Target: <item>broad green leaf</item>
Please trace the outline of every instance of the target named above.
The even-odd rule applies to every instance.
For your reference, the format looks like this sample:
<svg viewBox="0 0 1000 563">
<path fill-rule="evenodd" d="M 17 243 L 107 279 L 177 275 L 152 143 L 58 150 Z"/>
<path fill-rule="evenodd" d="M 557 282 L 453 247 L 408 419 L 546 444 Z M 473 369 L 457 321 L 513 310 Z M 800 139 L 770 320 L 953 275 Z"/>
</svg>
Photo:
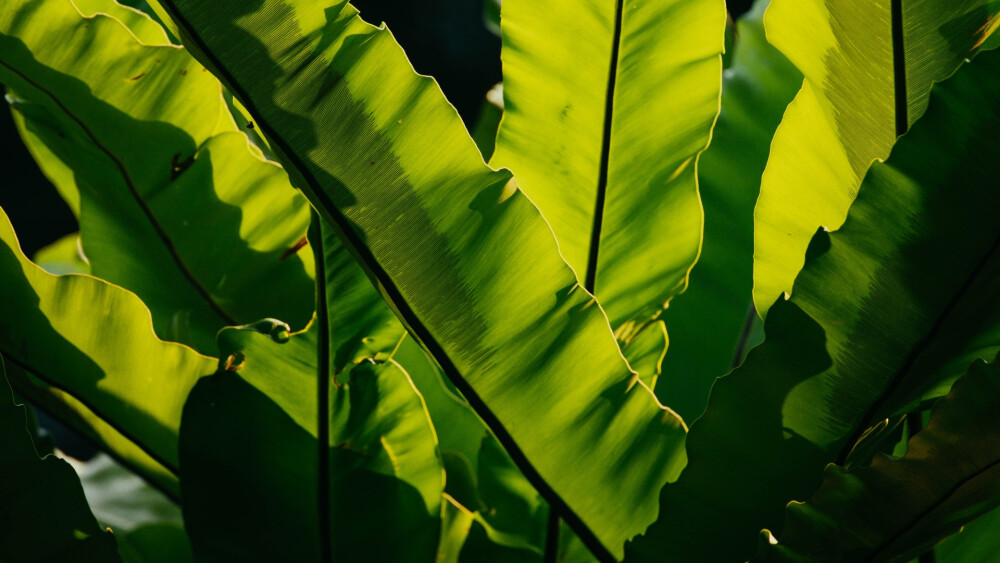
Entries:
<svg viewBox="0 0 1000 563">
<path fill-rule="evenodd" d="M 180 507 L 133 473 L 104 454 L 100 454 L 86 462 L 67 459 L 77 472 L 90 507 L 101 526 L 109 528 L 114 532 L 124 563 L 184 563 L 192 561 L 191 549 L 183 525 Z"/>
<path fill-rule="evenodd" d="M 1000 536 L 997 532 L 1000 528 L 1000 507 L 995 509 L 964 526 L 960 532 L 947 538 L 935 547 L 935 553 L 936 561 L 943 563 L 964 563 L 972 561 L 979 561 L 986 562 L 1000 553 Z"/>
<path fill-rule="evenodd" d="M 615 330 L 631 331 L 625 324 L 643 324 L 686 287 L 688 273 L 697 258 L 701 244 L 702 216 L 697 183 L 697 156 L 707 146 L 719 107 L 721 63 L 726 17 L 725 3 L 720 0 L 603 1 L 549 0 L 506 0 L 502 7 L 504 112 L 491 165 L 513 170 L 519 187 L 537 206 L 552 227 L 562 254 L 588 290 L 599 298 Z"/>
<path fill-rule="evenodd" d="M 292 252 L 308 225 L 308 204 L 290 185 L 282 169 L 253 153 L 231 117 L 217 80 L 180 47 L 142 45 L 118 22 L 103 14 L 84 19 L 69 1 L 34 3 L 18 1 L 4 4 L 0 18 L 0 78 L 10 87 L 14 108 L 24 116 L 24 126 L 59 162 L 51 165 L 42 160 L 42 168 L 72 169 L 73 175 L 49 173 L 52 180 L 72 179 L 80 198 L 81 238 L 94 275 L 135 291 L 151 309 L 157 334 L 211 355 L 215 350 L 215 333 L 223 327 L 275 316 L 300 328 L 309 320 L 313 309 L 311 283 L 302 259 Z M 149 25 L 156 25 L 144 16 L 106 0 L 102 3 L 132 14 Z M 63 194 L 75 188 L 62 186 Z"/>
<path fill-rule="evenodd" d="M 435 428 L 442 452 L 462 456 L 466 463 L 476 465 L 480 445 L 486 433 L 486 429 L 462 398 L 449 389 L 433 362 L 426 356 L 414 339 L 407 334 L 403 326 L 330 227 L 323 224 L 321 229 L 327 280 L 328 311 L 331 329 L 331 340 L 336 343 L 332 350 L 332 368 L 335 375 L 345 371 L 353 365 L 372 360 L 383 362 L 392 359 L 405 369 L 423 396 Z"/>
<path fill-rule="evenodd" d="M 363 362 L 330 379 L 329 446 L 323 448 L 329 455 L 329 529 L 323 531 L 318 514 L 318 444 L 316 388 L 319 369 L 316 321 L 307 333 L 292 335 L 287 343 L 276 343 L 268 336 L 251 330 L 225 329 L 220 336 L 220 347 L 233 353 L 216 374 L 199 382 L 185 406 L 180 452 L 184 469 L 183 505 L 185 520 L 196 556 L 210 560 L 271 561 L 319 561 L 321 541 L 329 542 L 335 561 L 433 561 L 436 553 L 444 477 L 434 432 L 420 396 L 399 364 Z M 246 534 L 251 529 L 267 529 L 267 534 Z"/>
<path fill-rule="evenodd" d="M 886 160 L 895 142 L 924 112 L 932 84 L 948 77 L 984 42 L 992 20 L 1000 10 L 1000 2 L 989 0 L 774 0 L 765 17 L 768 40 L 786 55 L 805 76 L 802 87 L 786 113 L 774 137 L 755 212 L 754 301 L 762 315 L 780 295 L 791 291 L 794 278 L 802 266 L 809 241 L 820 226 L 832 231 L 840 228 L 872 162 Z"/>
<path fill-rule="evenodd" d="M 450 391 L 435 367 L 405 329 L 330 228 L 324 224 L 322 228 L 324 258 L 327 274 L 327 291 L 332 340 L 337 343 L 333 348 L 333 371 L 340 373 L 359 363 L 392 359 L 406 370 L 423 397 L 435 429 L 446 470 L 448 498 L 442 504 L 460 503 L 464 511 L 475 515 L 475 519 L 488 528 L 489 539 L 498 544 L 516 547 L 532 546 L 541 551 L 547 506 L 503 450 L 487 432 L 485 427 L 464 400 Z M 465 518 L 446 507 L 445 513 L 460 521 Z M 458 541 L 443 528 L 442 537 L 453 543 Z M 445 519 L 443 526 L 452 523 Z"/>
<path fill-rule="evenodd" d="M 826 467 L 823 483 L 807 502 L 789 504 L 783 533 L 773 542 L 766 543 L 762 555 L 763 561 L 801 561 L 814 558 L 843 561 L 903 561 L 921 554 L 942 538 L 959 530 L 962 525 L 1000 505 L 1000 378 L 1000 364 L 978 361 L 955 384 L 950 394 L 934 406 L 928 426 L 910 439 L 905 458 L 878 455 L 869 467 L 847 469 L 834 465 Z"/>
<path fill-rule="evenodd" d="M 27 414 L 24 407 L 16 404 L 4 374 L 4 365 L 0 359 L 0 453 L 0 507 L 0 562 L 30 561 L 45 562 L 77 561 L 83 563 L 120 562 L 114 537 L 100 528 L 88 505 L 78 478 L 69 464 L 51 455 L 40 459 L 26 426 Z"/>
<path fill-rule="evenodd" d="M 132 439 L 115 426 L 117 421 L 108 422 L 96 413 L 101 411 L 92 409 L 69 393 L 49 384 L 17 365 L 8 365 L 8 378 L 19 395 L 95 444 L 140 475 L 150 484 L 175 501 L 180 499 L 179 482 L 175 464 L 169 468 Z M 178 401 L 177 408 L 182 406 Z"/>
<path fill-rule="evenodd" d="M 184 31 L 185 44 L 200 55 L 247 107 L 293 177 L 391 303 L 406 327 L 423 344 L 532 483 L 588 545 L 606 558 L 622 555 L 622 544 L 656 518 L 657 502 L 649 493 L 676 476 L 683 465 L 684 425 L 674 413 L 661 407 L 625 364 L 604 313 L 560 256 L 549 226 L 511 180 L 511 173 L 487 168 L 460 120 L 431 79 L 417 76 L 389 33 L 360 21 L 354 8 L 344 2 L 331 6 L 314 0 L 260 2 L 170 0 L 160 2 Z"/>
<path fill-rule="evenodd" d="M 701 199 L 705 210 L 705 224 L 701 255 L 691 274 L 689 288 L 673 300 L 663 316 L 670 334 L 671 345 L 663 361 L 663 376 L 658 382 L 656 390 L 659 398 L 690 422 L 703 411 L 713 381 L 728 372 L 740 358 L 735 358 L 752 302 L 753 210 L 772 137 L 784 111 L 801 82 L 801 76 L 783 55 L 765 41 L 762 19 L 767 0 L 758 0 L 751 11 L 737 21 L 731 66 L 723 73 L 721 112 L 712 134 L 712 143 L 699 160 L 698 169 Z"/>
<path fill-rule="evenodd" d="M 928 112 L 897 145 L 889 161 L 873 166 L 843 228 L 833 233 L 818 231 L 790 300 L 779 299 L 767 317 L 765 343 L 752 350 L 742 366 L 715 384 L 705 414 L 693 425 L 686 444 L 690 462 L 679 480 L 662 491 L 663 518 L 632 546 L 637 560 L 743 560 L 753 555 L 757 533 L 765 527 L 780 537 L 785 504 L 806 499 L 819 484 L 823 467 L 834 461 L 840 465 L 865 431 L 882 420 L 914 410 L 927 390 L 960 376 L 975 358 L 992 358 L 1000 348 L 1000 257 L 996 251 L 1000 243 L 1000 198 L 996 197 L 995 164 L 1000 157 L 1000 52 L 983 53 L 945 83 L 936 87 Z"/>
<path fill-rule="evenodd" d="M 110 449 L 164 485 L 176 488 L 177 446 L 181 407 L 198 377 L 215 371 L 215 361 L 181 345 L 161 341 L 154 335 L 149 311 L 134 294 L 101 280 L 82 275 L 53 276 L 31 262 L 22 254 L 7 216 L 0 211 L 0 279 L 5 280 L 0 299 L 0 352 L 9 362 L 76 399 L 67 408 L 82 418 L 97 417 L 107 425 L 97 429 L 115 429 L 105 442 Z M 33 398 L 32 384 L 18 385 L 18 390 Z"/>
</svg>

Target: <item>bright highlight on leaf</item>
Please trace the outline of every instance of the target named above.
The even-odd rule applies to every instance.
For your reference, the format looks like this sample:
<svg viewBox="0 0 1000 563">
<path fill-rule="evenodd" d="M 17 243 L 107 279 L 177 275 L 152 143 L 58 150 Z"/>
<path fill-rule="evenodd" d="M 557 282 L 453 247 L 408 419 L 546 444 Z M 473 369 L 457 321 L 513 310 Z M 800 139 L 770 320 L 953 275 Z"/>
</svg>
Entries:
<svg viewBox="0 0 1000 563">
<path fill-rule="evenodd" d="M 872 162 L 886 160 L 898 136 L 906 132 L 924 113 L 932 84 L 948 78 L 975 50 L 987 34 L 989 24 L 1000 12 L 1000 4 L 986 0 L 957 0 L 943 5 L 937 1 L 918 0 L 864 1 L 774 0 L 764 19 L 769 41 L 782 51 L 805 76 L 800 92 L 789 107 L 775 135 L 755 212 L 754 301 L 762 315 L 782 293 L 790 292 L 812 235 L 821 227 L 836 231 L 842 224 Z"/>
<path fill-rule="evenodd" d="M 122 561 L 126 563 L 404 561 L 416 563 L 825 560 L 995 560 L 998 493 L 995 359 L 1000 351 L 1000 228 L 995 165 L 1000 159 L 1000 66 L 997 0 L 772 0 L 727 18 L 724 0 L 489 0 L 438 11 L 434 0 L 409 5 L 393 29 L 433 17 L 433 31 L 405 30 L 400 39 L 449 43 L 444 66 L 478 34 L 503 47 L 496 74 L 449 104 L 417 48 L 412 65 L 391 32 L 360 18 L 395 17 L 391 3 L 337 0 L 138 0 L 13 0 L 0 4 L 0 76 L 15 128 L 33 162 L 14 162 L 0 212 L 0 351 L 13 392 L 0 424 L 0 561 Z M 63 200 L 77 223 L 58 231 L 16 203 L 43 192 Z M 89 455 L 63 437 L 56 420 L 104 453 L 67 464 L 47 454 Z M 52 189 L 16 179 L 21 165 L 40 168 Z M 478 117 L 462 100 L 483 101 Z M 472 13 L 475 28 L 454 24 Z"/>
</svg>

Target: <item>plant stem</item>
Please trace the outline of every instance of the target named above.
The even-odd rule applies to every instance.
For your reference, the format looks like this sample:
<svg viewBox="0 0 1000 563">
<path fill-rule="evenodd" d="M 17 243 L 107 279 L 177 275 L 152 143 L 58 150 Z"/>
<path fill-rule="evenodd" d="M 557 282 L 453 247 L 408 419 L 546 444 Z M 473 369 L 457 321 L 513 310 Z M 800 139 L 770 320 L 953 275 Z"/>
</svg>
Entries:
<svg viewBox="0 0 1000 563">
<path fill-rule="evenodd" d="M 556 511 L 550 507 L 547 523 L 546 540 L 543 563 L 556 563 L 558 559 L 559 547 L 559 537 L 561 520 Z"/>
<path fill-rule="evenodd" d="M 317 470 L 318 474 L 317 489 L 318 518 L 320 546 L 320 561 L 327 563 L 332 562 L 332 553 L 330 537 L 329 486 L 329 410 L 330 354 L 329 323 L 327 307 L 325 255 L 319 213 L 311 209 L 310 242 L 314 254 L 316 267 L 316 321 L 318 325 L 317 402 Z"/>
</svg>

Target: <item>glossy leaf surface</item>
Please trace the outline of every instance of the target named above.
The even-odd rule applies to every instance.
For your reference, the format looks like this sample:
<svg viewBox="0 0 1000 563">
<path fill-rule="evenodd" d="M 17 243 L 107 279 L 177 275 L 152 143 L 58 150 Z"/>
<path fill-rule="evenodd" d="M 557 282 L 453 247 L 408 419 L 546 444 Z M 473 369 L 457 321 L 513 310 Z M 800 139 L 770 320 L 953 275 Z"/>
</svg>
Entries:
<svg viewBox="0 0 1000 563">
<path fill-rule="evenodd" d="M 1 29 L 0 79 L 11 89 L 14 108 L 22 115 L 30 144 L 45 144 L 33 152 L 64 194 L 78 191 L 82 242 L 94 275 L 135 291 L 151 309 L 158 336 L 191 345 L 203 353 L 214 354 L 215 333 L 223 327 L 275 316 L 301 329 L 312 315 L 311 281 L 301 258 L 291 250 L 305 234 L 309 209 L 303 197 L 291 188 L 282 169 L 250 151 L 245 135 L 239 133 L 223 99 L 218 81 L 180 47 L 143 45 L 119 22 L 103 14 L 84 19 L 71 2 L 17 2 L 5 3 Z M 109 1 L 88 3 L 131 15 L 148 26 L 160 27 L 142 15 Z"/>
<path fill-rule="evenodd" d="M 556 234 L 561 252 L 586 288 L 599 298 L 616 330 L 628 320 L 641 325 L 686 287 L 688 274 L 701 247 L 702 216 L 697 187 L 697 156 L 707 145 L 719 108 L 721 57 L 726 16 L 724 2 L 716 0 L 614 1 L 555 1 L 507 0 L 502 6 L 504 112 L 491 165 L 512 169 L 522 190 L 536 204 Z"/>
<path fill-rule="evenodd" d="M 754 298 L 758 311 L 764 313 L 783 292 L 790 292 L 812 236 L 820 226 L 834 231 L 841 226 L 872 162 L 887 159 L 897 137 L 916 121 L 926 108 L 931 85 L 948 77 L 984 41 L 992 20 L 1000 10 L 1000 3 L 993 0 L 957 0 L 944 3 L 933 0 L 774 0 L 765 17 L 768 39 L 792 61 L 805 76 L 802 88 L 788 109 L 774 138 L 755 213 Z"/>
<path fill-rule="evenodd" d="M 911 411 L 921 399 L 961 375 L 975 358 L 992 358 L 1000 347 L 1000 305 L 995 298 L 1000 280 L 1000 221 L 1000 199 L 995 197 L 994 164 L 1000 156 L 1000 52 L 984 53 L 934 92 L 929 111 L 900 143 L 887 163 L 873 166 L 843 228 L 835 233 L 817 232 L 790 301 L 778 300 L 767 317 L 765 343 L 752 351 L 741 367 L 715 384 L 705 413 L 692 427 L 687 444 L 689 463 L 679 481 L 664 488 L 660 505 L 672 508 L 633 545 L 637 561 L 663 558 L 725 560 L 752 557 L 759 531 L 766 527 L 780 537 L 785 504 L 806 499 L 819 484 L 823 468 L 830 462 L 842 463 L 863 431 L 885 418 Z M 727 542 L 712 541 L 723 534 Z"/>
<path fill-rule="evenodd" d="M 698 170 L 701 199 L 706 215 L 701 255 L 691 274 L 689 288 L 673 300 L 663 315 L 672 342 L 663 362 L 663 374 L 656 387 L 658 398 L 689 421 L 694 421 L 704 408 L 712 382 L 733 367 L 751 306 L 753 227 L 753 210 L 772 137 L 784 111 L 801 82 L 801 76 L 782 54 L 765 41 L 762 19 L 768 1 L 758 0 L 753 9 L 737 21 L 735 43 L 731 50 L 732 64 L 723 74 L 721 112 L 712 134 L 712 143 L 699 159 Z"/>
<path fill-rule="evenodd" d="M 542 548 L 547 507 L 485 427 L 465 401 L 455 394 L 432 363 L 405 329 L 330 228 L 323 224 L 322 232 L 330 318 L 334 373 L 339 374 L 362 362 L 391 360 L 404 368 L 422 396 L 434 426 L 447 474 L 447 491 L 451 498 L 443 502 L 450 506 L 461 505 L 453 510 L 466 515 L 474 514 L 476 520 L 489 529 L 487 545 L 480 546 L 480 553 L 495 551 L 497 545 Z M 458 539 L 454 532 L 444 536 L 453 546 L 444 546 L 445 552 L 455 554 L 455 547 L 461 550 L 464 537 Z M 454 514 L 442 524 L 465 521 L 463 516 Z"/>
<path fill-rule="evenodd" d="M 549 227 L 506 172 L 488 169 L 457 115 L 430 79 L 418 77 L 389 33 L 362 22 L 351 5 L 314 2 L 200 2 L 171 0 L 162 2 L 185 33 L 184 41 L 199 53 L 248 108 L 296 181 L 388 298 L 412 335 L 418 338 L 531 481 L 592 549 L 621 556 L 623 542 L 656 518 L 656 500 L 647 493 L 677 475 L 684 462 L 682 421 L 658 405 L 649 389 L 636 384 L 614 340 L 606 317 L 559 255 Z"/>
<path fill-rule="evenodd" d="M 214 372 L 216 362 L 184 346 L 161 341 L 154 335 L 149 311 L 135 295 L 109 283 L 84 275 L 53 276 L 29 261 L 21 252 L 7 216 L 0 212 L 0 276 L 4 281 L 4 290 L 0 294 L 0 351 L 9 362 L 76 399 L 68 405 L 71 413 L 78 404 L 77 416 L 97 416 L 115 431 L 106 443 L 111 449 L 164 484 L 176 488 L 177 445 L 181 408 L 189 391 L 199 377 Z M 20 390 L 32 391 L 26 384 Z"/>
<path fill-rule="evenodd" d="M 807 502 L 790 504 L 785 527 L 776 544 L 768 543 L 762 555 L 763 561 L 800 561 L 807 558 L 844 561 L 880 561 L 903 560 L 920 555 L 945 536 L 955 532 L 964 524 L 1000 505 L 1000 383 L 1000 365 L 978 361 L 955 384 L 948 396 L 936 404 L 927 427 L 910 438 L 905 458 L 878 455 L 870 466 L 847 470 L 833 464 L 826 468 L 823 483 Z"/>
</svg>

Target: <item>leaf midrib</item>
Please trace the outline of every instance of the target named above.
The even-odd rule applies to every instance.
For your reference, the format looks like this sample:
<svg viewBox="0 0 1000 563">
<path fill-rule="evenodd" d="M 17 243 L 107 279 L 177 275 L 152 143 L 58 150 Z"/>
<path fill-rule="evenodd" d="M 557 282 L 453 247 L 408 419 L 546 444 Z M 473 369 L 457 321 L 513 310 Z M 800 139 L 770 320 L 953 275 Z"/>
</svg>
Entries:
<svg viewBox="0 0 1000 563">
<path fill-rule="evenodd" d="M 911 347 L 908 355 L 878 396 L 871 404 L 862 416 L 854 430 L 842 447 L 836 459 L 836 464 L 843 466 L 853 446 L 870 425 L 872 419 L 888 402 L 898 388 L 905 379 L 916 362 L 940 331 L 954 310 L 1000 247 L 1000 236 L 999 234 L 972 271 L 938 315 L 934 323 L 922 339 Z"/>
<path fill-rule="evenodd" d="M 187 37 L 209 61 L 216 75 L 256 118 L 255 122 L 265 135 L 280 151 L 286 161 L 292 164 L 301 176 L 309 192 L 320 202 L 338 236 L 353 250 L 355 255 L 379 285 L 387 299 L 395 305 L 397 313 L 440 366 L 444 372 L 492 432 L 527 479 L 561 516 L 599 561 L 614 562 L 618 561 L 576 513 L 540 474 L 492 410 L 467 381 L 440 344 L 405 299 L 394 281 L 379 263 L 363 240 L 353 229 L 349 221 L 335 205 L 311 170 L 263 115 L 246 91 L 216 56 L 199 33 L 178 9 L 174 0 L 160 0 L 160 4 L 169 12 L 175 23 L 185 31 Z"/>
<path fill-rule="evenodd" d="M 602 142 L 595 205 L 584 288 L 593 295 L 596 290 L 596 279 L 599 262 L 599 254 L 608 179 L 615 92 L 621 39 L 624 0 L 616 0 L 615 20 L 607 86 L 605 97 L 605 111 L 603 121 Z"/>
<path fill-rule="evenodd" d="M 176 464 L 170 462 L 161 456 L 135 437 L 128 429 L 112 420 L 98 407 L 84 397 L 61 384 L 59 380 L 48 375 L 6 350 L 0 350 L 5 360 L 43 381 L 46 384 L 71 396 L 105 423 L 163 467 L 175 476 L 179 476 L 179 469 Z M 150 484 L 163 492 L 169 497 L 174 498 L 173 494 L 167 491 L 151 480 L 145 480 Z M 117 457 L 110 448 L 101 448 L 105 453 Z M 56 418 L 61 418 L 53 412 L 45 411 Z M 132 466 L 131 462 L 126 464 Z M 137 474 L 142 475 L 137 470 Z"/>
<path fill-rule="evenodd" d="M 110 159 L 121 176 L 130 194 L 170 256 L 178 270 L 196 292 L 216 314 L 228 325 L 236 325 L 241 324 L 221 306 L 187 266 L 167 233 L 140 193 L 123 162 L 109 149 L 104 146 L 84 121 L 67 107 L 62 102 L 54 93 L 36 82 L 18 70 L 0 59 L 0 64 L 51 99 L 63 112 L 79 126 L 95 146 Z"/>
<path fill-rule="evenodd" d="M 1000 457 L 996 457 L 993 461 L 977 470 L 962 478 L 937 499 L 929 505 L 907 524 L 878 546 L 865 560 L 867 562 L 875 561 L 877 557 L 896 541 L 906 533 L 914 528 L 923 520 L 958 493 L 965 485 L 1000 465 Z"/>
</svg>

